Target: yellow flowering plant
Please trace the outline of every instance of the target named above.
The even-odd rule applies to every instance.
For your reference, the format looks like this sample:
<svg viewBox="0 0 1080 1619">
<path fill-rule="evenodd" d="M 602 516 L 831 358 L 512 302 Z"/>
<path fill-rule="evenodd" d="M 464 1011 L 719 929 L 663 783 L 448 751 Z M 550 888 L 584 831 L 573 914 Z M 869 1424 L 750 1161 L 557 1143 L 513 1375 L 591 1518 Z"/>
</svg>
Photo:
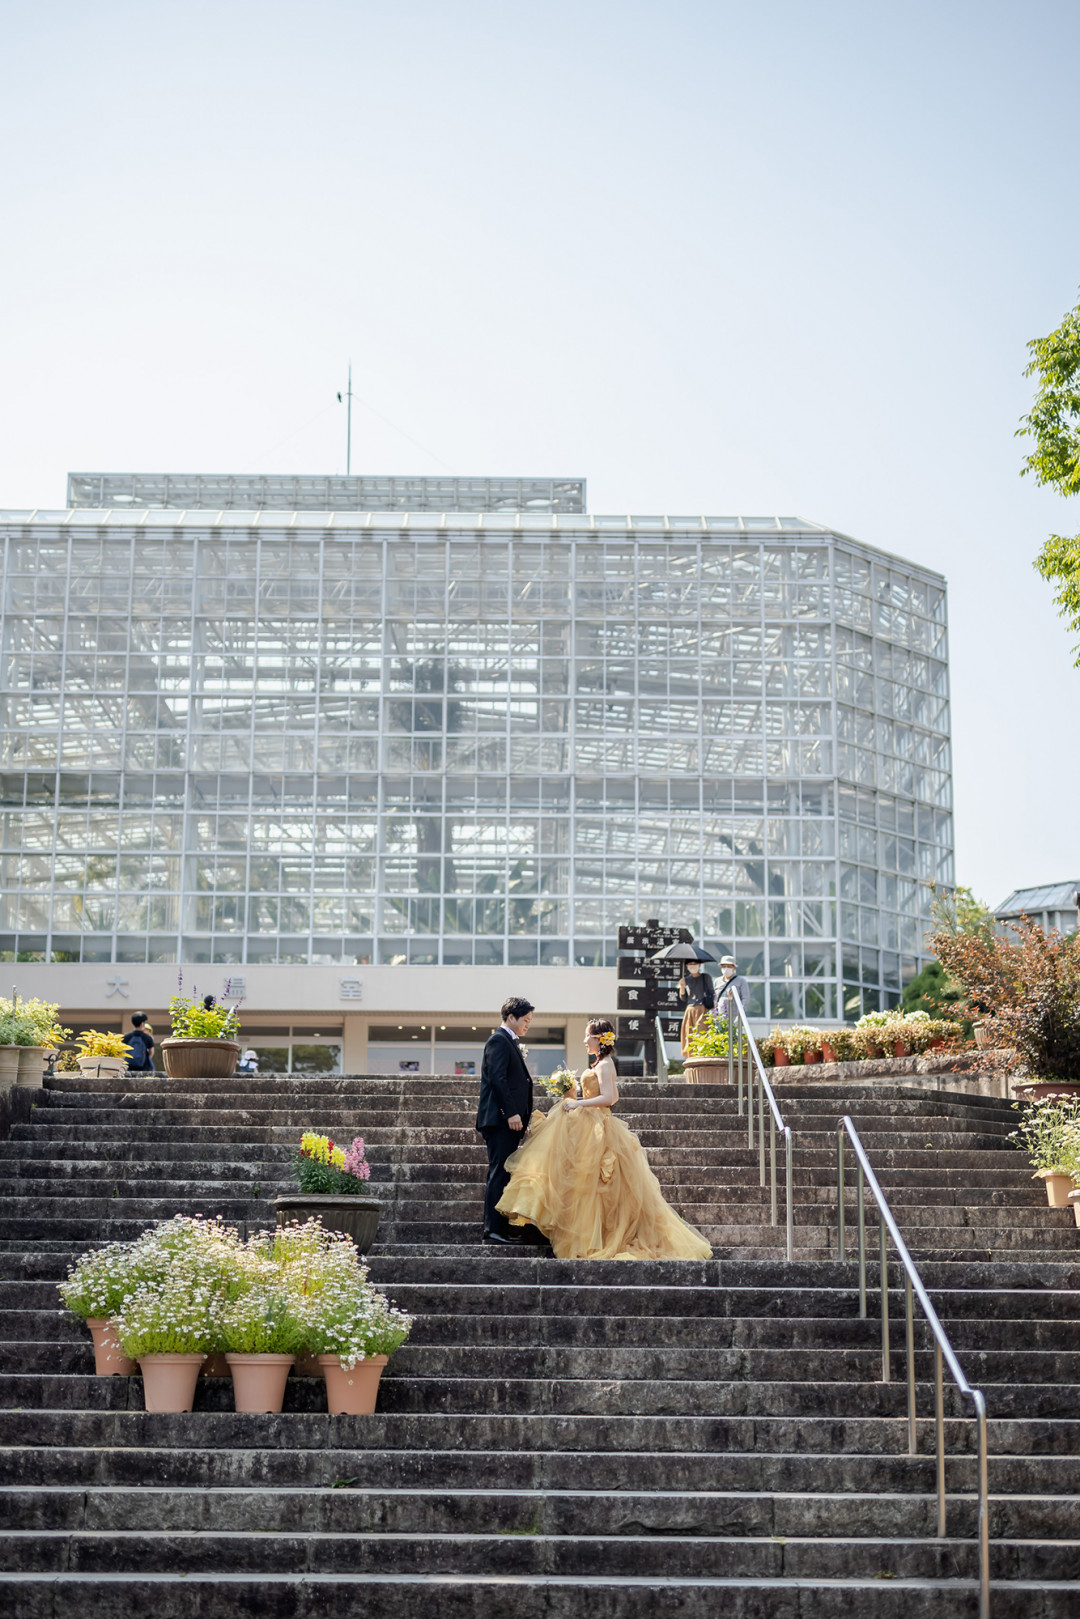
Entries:
<svg viewBox="0 0 1080 1619">
<path fill-rule="evenodd" d="M 302 1136 L 300 1146 L 295 1156 L 295 1167 L 300 1190 L 307 1193 L 357 1195 L 363 1191 L 363 1185 L 370 1177 L 370 1165 L 366 1162 L 364 1139 L 356 1136 L 348 1149 L 341 1148 L 329 1137 L 307 1130 Z"/>
</svg>

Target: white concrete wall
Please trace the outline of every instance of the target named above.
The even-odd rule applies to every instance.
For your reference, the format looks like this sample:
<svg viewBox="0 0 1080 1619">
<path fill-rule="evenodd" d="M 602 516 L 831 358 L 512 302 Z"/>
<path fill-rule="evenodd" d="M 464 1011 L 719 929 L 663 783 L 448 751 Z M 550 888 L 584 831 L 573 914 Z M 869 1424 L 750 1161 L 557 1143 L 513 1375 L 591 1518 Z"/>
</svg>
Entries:
<svg viewBox="0 0 1080 1619">
<path fill-rule="evenodd" d="M 264 1019 L 317 1014 L 344 1020 L 346 1068 L 362 1072 L 369 1021 L 483 1020 L 489 1028 L 506 996 L 523 993 L 537 1005 L 537 1022 L 555 1019 L 575 1020 L 575 1030 L 589 1015 L 615 1017 L 617 994 L 615 969 L 570 967 L 296 966 L 184 966 L 183 992 L 221 996 L 228 978 L 244 977 L 246 988 L 240 1017 Z M 10 963 L 0 967 L 0 993 L 40 998 L 61 1004 L 61 1021 L 68 1021 L 64 1010 L 95 1016 L 111 1027 L 137 1009 L 160 1015 L 177 989 L 177 966 L 160 964 L 68 964 Z M 347 985 L 360 981 L 360 999 L 348 993 Z M 159 1016 L 154 1019 L 159 1038 L 165 1032 Z M 581 1036 L 569 1042 L 575 1053 Z"/>
</svg>

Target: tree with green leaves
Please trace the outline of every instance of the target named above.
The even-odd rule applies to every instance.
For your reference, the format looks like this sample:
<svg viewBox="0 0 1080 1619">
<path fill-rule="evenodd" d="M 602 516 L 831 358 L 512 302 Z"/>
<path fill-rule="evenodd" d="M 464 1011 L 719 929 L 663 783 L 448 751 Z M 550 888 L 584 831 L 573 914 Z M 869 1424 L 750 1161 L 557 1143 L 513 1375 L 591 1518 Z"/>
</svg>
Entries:
<svg viewBox="0 0 1080 1619">
<path fill-rule="evenodd" d="M 1033 340 L 1027 345 L 1032 358 L 1023 375 L 1039 379 L 1033 410 L 1023 418 L 1016 435 L 1035 439 L 1036 450 L 1026 458 L 1021 475 L 1034 475 L 1037 484 L 1053 487 L 1064 497 L 1080 495 L 1080 303 L 1068 313 L 1060 326 L 1046 337 Z M 1072 630 L 1080 634 L 1080 535 L 1066 536 L 1051 534 L 1035 562 L 1036 569 L 1049 582 L 1056 585 L 1055 603 Z M 1080 646 L 1078 642 L 1075 663 L 1080 668 Z"/>
</svg>

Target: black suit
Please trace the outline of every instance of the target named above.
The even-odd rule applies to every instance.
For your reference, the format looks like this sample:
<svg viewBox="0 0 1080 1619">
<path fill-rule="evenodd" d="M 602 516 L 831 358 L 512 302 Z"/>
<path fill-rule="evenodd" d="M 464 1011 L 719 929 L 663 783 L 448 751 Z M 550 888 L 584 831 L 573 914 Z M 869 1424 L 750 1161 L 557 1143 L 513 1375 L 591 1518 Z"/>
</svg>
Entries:
<svg viewBox="0 0 1080 1619">
<path fill-rule="evenodd" d="M 526 1127 L 533 1109 L 533 1091 L 532 1080 L 516 1039 L 502 1026 L 486 1042 L 482 1061 L 480 1095 L 475 1125 L 485 1138 L 489 1164 L 484 1207 L 484 1230 L 499 1235 L 507 1235 L 507 1221 L 495 1208 L 509 1180 L 505 1162 L 521 1143 L 524 1132 L 511 1129 L 506 1121 L 517 1114 Z"/>
</svg>

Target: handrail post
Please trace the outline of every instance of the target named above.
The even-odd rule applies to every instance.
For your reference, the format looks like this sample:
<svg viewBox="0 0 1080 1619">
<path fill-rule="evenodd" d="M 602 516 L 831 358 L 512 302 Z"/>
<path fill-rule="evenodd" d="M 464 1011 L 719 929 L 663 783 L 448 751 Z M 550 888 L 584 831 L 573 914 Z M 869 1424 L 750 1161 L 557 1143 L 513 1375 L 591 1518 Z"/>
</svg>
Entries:
<svg viewBox="0 0 1080 1619">
<path fill-rule="evenodd" d="M 759 1105 L 758 1126 L 759 1170 L 759 1183 L 762 1189 L 766 1184 L 765 1111 L 766 1103 L 764 1086 L 759 1077 L 758 1086 L 758 1101 Z"/>
<path fill-rule="evenodd" d="M 914 1303 L 912 1286 L 910 1276 L 905 1272 L 906 1343 L 907 1355 L 908 1450 L 910 1455 L 915 1456 L 917 1452 L 916 1395 L 914 1329 Z"/>
<path fill-rule="evenodd" d="M 845 1221 L 844 1198 L 844 1133 L 841 1125 L 837 1139 L 837 1185 L 838 1207 L 838 1257 L 842 1262 L 845 1258 Z"/>
<path fill-rule="evenodd" d="M 936 1442 L 937 1483 L 937 1538 L 945 1538 L 946 1534 L 945 1449 L 943 1395 L 943 1361 L 941 1347 L 935 1337 L 935 1365 L 934 1370 L 935 1388 Z"/>
<path fill-rule="evenodd" d="M 891 1380 L 891 1366 L 889 1332 L 888 1268 L 887 1264 L 887 1232 L 884 1216 L 881 1215 L 879 1224 L 880 1234 L 881 1321 L 882 1327 L 882 1382 L 888 1384 Z"/>
<path fill-rule="evenodd" d="M 778 1223 L 777 1166 L 777 1147 L 775 1119 L 770 1109 L 769 1119 L 770 1129 L 770 1224 L 775 1227 Z"/>
<path fill-rule="evenodd" d="M 793 1262 L 794 1238 L 793 1179 L 793 1156 L 792 1133 L 790 1127 L 785 1127 L 786 1215 L 787 1261 Z"/>
<path fill-rule="evenodd" d="M 761 1083 L 755 1066 L 752 1062 L 748 1065 L 747 1084 L 747 1141 L 748 1149 L 752 1150 L 754 1146 L 754 1116 L 755 1112 L 754 1095 L 754 1089 L 755 1083 Z"/>
<path fill-rule="evenodd" d="M 857 1204 L 858 1238 L 859 1294 L 859 1318 L 865 1320 L 867 1316 L 867 1279 L 866 1256 L 864 1173 L 861 1164 L 857 1160 Z"/>
<path fill-rule="evenodd" d="M 976 1410 L 978 1442 L 978 1525 L 980 1580 L 979 1619 L 990 1619 L 989 1499 L 988 1484 L 987 1422 L 985 1400 L 980 1391 L 971 1391 Z"/>
<path fill-rule="evenodd" d="M 735 1080 L 735 1067 L 734 1050 L 735 1026 L 734 1007 L 729 993 L 727 1006 L 728 1038 L 729 1049 L 728 1054 L 728 1082 L 730 1086 Z M 740 1061 L 738 1075 L 738 1114 L 742 1115 L 743 1105 L 742 1067 Z"/>
</svg>

